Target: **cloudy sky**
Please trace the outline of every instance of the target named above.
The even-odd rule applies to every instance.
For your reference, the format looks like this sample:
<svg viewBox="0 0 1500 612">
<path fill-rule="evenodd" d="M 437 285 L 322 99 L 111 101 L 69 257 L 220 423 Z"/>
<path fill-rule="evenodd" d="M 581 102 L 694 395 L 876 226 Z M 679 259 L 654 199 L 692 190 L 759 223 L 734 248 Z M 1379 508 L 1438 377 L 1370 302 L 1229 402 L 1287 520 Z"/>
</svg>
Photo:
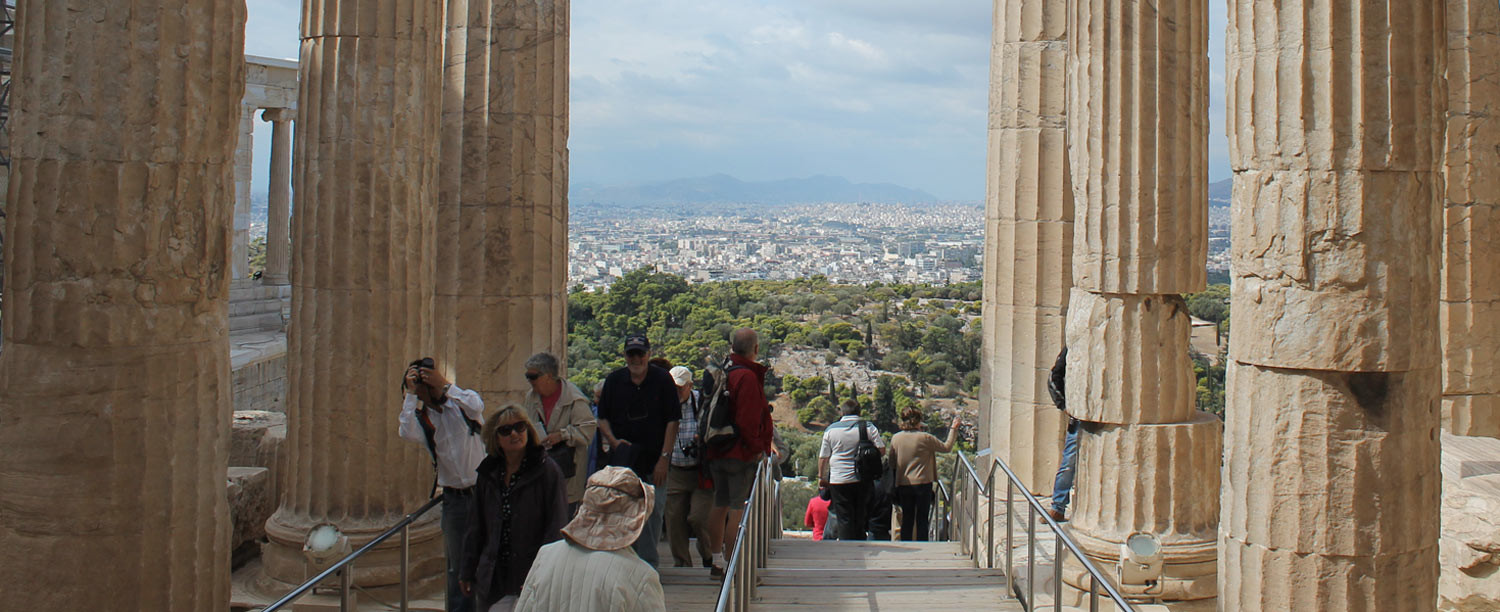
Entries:
<svg viewBox="0 0 1500 612">
<path fill-rule="evenodd" d="M 726 173 L 750 181 L 830 174 L 861 182 L 890 182 L 921 189 L 947 200 L 983 200 L 991 1 L 985 0 L 748 0 L 708 2 L 700 0 L 572 0 L 570 178 L 577 183 L 619 184 Z M 296 59 L 300 0 L 249 0 L 246 48 L 248 54 Z M 1228 178 L 1222 122 L 1224 6 L 1211 2 L 1211 99 L 1210 178 Z M 257 170 L 269 165 L 269 125 L 259 124 L 256 135 Z M 265 172 L 257 172 L 255 190 L 264 191 Z"/>
</svg>

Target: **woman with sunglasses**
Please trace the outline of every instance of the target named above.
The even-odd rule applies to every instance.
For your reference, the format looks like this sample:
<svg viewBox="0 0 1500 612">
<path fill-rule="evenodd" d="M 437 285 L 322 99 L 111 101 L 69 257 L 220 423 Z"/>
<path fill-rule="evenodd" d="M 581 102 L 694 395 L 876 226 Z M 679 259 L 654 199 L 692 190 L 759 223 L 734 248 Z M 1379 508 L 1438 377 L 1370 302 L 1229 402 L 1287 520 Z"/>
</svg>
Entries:
<svg viewBox="0 0 1500 612">
<path fill-rule="evenodd" d="M 481 433 L 488 455 L 479 465 L 474 504 L 471 512 L 459 582 L 465 594 L 476 597 L 479 612 L 505 612 L 511 609 L 525 582 L 526 576 L 541 546 L 561 538 L 561 529 L 568 521 L 566 482 L 558 465 L 547 456 L 542 438 L 532 421 L 521 407 L 510 403 L 488 418 Z"/>
</svg>

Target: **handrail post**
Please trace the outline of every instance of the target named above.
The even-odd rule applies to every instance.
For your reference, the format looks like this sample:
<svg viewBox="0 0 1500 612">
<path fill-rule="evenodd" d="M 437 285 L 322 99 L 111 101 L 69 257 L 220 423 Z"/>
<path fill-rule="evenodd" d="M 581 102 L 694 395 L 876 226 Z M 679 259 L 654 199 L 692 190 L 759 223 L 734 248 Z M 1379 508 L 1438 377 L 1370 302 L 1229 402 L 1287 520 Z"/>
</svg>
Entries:
<svg viewBox="0 0 1500 612">
<path fill-rule="evenodd" d="M 408 612 L 409 608 L 409 553 L 410 543 L 409 524 L 402 527 L 401 536 L 400 559 L 400 589 L 401 595 L 400 608 L 400 612 Z"/>
<path fill-rule="evenodd" d="M 1006 578 L 1006 595 L 1015 597 L 1013 575 L 1013 542 L 1014 536 L 1013 532 L 1014 512 L 1013 508 L 1014 482 L 1007 478 L 1006 511 L 1006 521 L 1005 560 L 1004 570 Z"/>
<path fill-rule="evenodd" d="M 1054 603 L 1054 612 L 1061 612 L 1061 588 L 1063 577 L 1063 563 L 1064 559 L 1063 538 L 1057 537 L 1054 543 L 1054 562 L 1055 566 L 1053 591 Z"/>
<path fill-rule="evenodd" d="M 980 560 L 981 556 L 979 548 L 978 515 L 979 509 L 978 491 L 980 486 L 975 473 L 973 483 L 971 499 L 972 512 L 970 517 L 971 549 L 971 554 L 973 558 L 975 568 L 980 567 Z"/>
<path fill-rule="evenodd" d="M 987 530 L 986 549 L 987 569 L 995 569 L 994 556 L 995 541 L 994 536 L 994 526 L 995 510 L 993 501 L 995 489 L 994 482 L 995 474 L 998 469 L 998 464 L 991 464 L 991 470 L 986 479 L 986 490 L 988 503 L 986 524 Z"/>
<path fill-rule="evenodd" d="M 352 580 L 353 563 L 350 563 L 345 565 L 341 571 L 340 580 L 340 612 L 349 612 L 349 597 Z"/>
<path fill-rule="evenodd" d="M 1028 595 L 1026 602 L 1028 609 L 1035 609 L 1035 569 L 1036 545 L 1035 525 L 1037 518 L 1035 508 L 1028 504 L 1028 519 L 1027 523 L 1028 543 L 1027 577 Z"/>
</svg>

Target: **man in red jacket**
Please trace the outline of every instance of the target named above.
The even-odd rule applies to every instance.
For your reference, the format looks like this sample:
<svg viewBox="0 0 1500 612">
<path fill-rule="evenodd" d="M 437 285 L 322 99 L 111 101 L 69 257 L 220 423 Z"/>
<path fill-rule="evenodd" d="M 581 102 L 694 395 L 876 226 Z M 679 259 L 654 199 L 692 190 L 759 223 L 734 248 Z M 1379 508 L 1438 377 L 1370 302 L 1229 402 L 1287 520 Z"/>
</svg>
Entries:
<svg viewBox="0 0 1500 612">
<path fill-rule="evenodd" d="M 759 350 L 757 333 L 752 329 L 742 327 L 732 334 L 728 384 L 739 439 L 726 449 L 710 449 L 707 453 L 709 470 L 714 482 L 715 500 L 708 519 L 709 547 L 713 554 L 711 576 L 721 579 L 724 575 L 725 559 L 733 548 L 737 531 L 759 462 L 773 450 L 773 429 L 769 405 L 765 398 L 763 388 L 767 367 L 755 361 Z"/>
</svg>

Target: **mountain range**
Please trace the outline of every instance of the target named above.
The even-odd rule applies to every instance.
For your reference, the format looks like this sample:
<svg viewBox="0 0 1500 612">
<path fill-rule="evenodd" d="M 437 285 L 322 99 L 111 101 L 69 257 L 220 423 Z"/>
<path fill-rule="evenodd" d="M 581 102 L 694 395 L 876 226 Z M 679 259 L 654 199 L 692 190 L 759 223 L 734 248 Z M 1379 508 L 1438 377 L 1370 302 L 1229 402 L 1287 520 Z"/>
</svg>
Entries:
<svg viewBox="0 0 1500 612">
<path fill-rule="evenodd" d="M 649 205 L 666 204 L 747 204 L 770 205 L 827 203 L 924 203 L 940 201 L 935 197 L 923 191 L 888 183 L 854 183 L 843 177 L 819 175 L 810 177 L 765 181 L 745 181 L 722 173 L 709 176 L 678 179 L 660 182 L 610 186 L 582 183 L 570 184 L 569 197 L 571 204 Z"/>
</svg>

